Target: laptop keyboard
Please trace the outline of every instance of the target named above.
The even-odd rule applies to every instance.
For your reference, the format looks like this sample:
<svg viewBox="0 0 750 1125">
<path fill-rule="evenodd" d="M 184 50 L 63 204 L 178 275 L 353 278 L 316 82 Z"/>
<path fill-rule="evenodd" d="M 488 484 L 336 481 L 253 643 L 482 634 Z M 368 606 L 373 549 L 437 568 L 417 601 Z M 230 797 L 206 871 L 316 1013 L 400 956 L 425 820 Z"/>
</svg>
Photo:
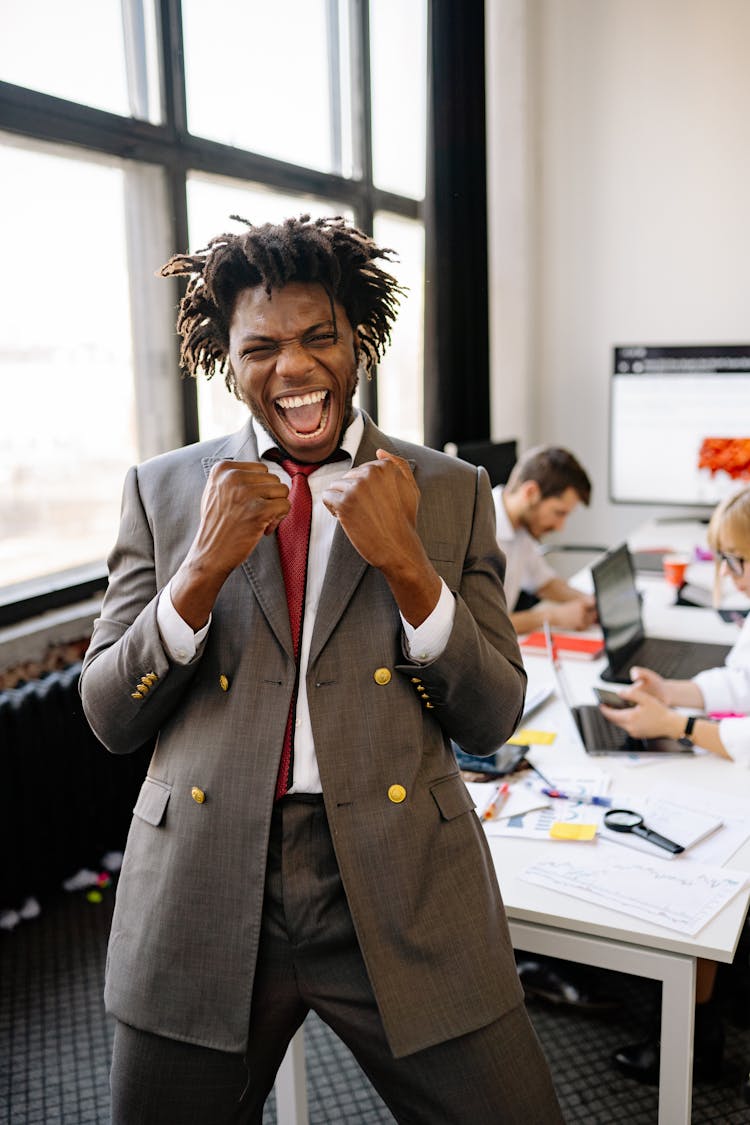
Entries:
<svg viewBox="0 0 750 1125">
<path fill-rule="evenodd" d="M 651 668 L 666 678 L 689 678 L 703 669 L 722 665 L 729 650 L 728 646 L 700 643 L 694 646 L 685 641 L 656 638 L 647 638 L 639 648 L 633 663 Z"/>
<path fill-rule="evenodd" d="M 588 750 L 595 750 L 616 751 L 626 749 L 630 741 L 626 733 L 621 729 L 608 721 L 602 714 L 597 706 L 582 705 L 577 708 L 578 715 L 582 729 L 584 742 Z"/>
<path fill-rule="evenodd" d="M 627 684 L 631 683 L 630 668 L 635 665 L 650 668 L 666 678 L 688 679 L 705 669 L 723 665 L 731 646 L 702 642 L 693 644 L 689 642 L 662 638 L 645 638 L 637 649 L 624 663 L 613 668 L 611 666 L 602 673 L 602 680 Z"/>
</svg>

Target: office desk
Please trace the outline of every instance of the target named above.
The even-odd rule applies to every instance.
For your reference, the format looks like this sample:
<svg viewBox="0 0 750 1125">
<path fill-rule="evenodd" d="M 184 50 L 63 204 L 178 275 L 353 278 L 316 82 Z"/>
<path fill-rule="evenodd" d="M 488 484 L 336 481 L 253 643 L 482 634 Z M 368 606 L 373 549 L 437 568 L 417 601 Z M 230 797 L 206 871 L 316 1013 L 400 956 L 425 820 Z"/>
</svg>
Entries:
<svg viewBox="0 0 750 1125">
<path fill-rule="evenodd" d="M 573 845 L 554 842 L 490 837 L 490 847 L 508 916 L 514 947 L 656 980 L 662 982 L 662 1023 L 659 1125 L 690 1125 L 696 958 L 701 957 L 723 962 L 731 962 L 748 907 L 750 890 L 738 895 L 693 938 L 523 881 L 519 873 L 535 861 Z M 709 754 L 683 760 L 670 759 L 632 769 L 613 757 L 590 758 L 583 749 L 570 716 L 559 699 L 554 698 L 534 715 L 532 727 L 557 731 L 553 746 L 533 748 L 528 757 L 553 781 L 557 770 L 594 764 L 612 776 L 612 791 L 622 788 L 637 794 L 673 780 L 748 799 L 750 809 L 750 772 Z M 672 606 L 673 593 L 659 576 L 637 579 L 644 594 L 644 616 L 647 630 L 665 636 L 733 644 L 739 632 L 737 625 L 724 623 L 713 610 Z M 276 1087 L 279 1125 L 305 1125 L 307 1118 L 302 1030 L 291 1045 L 278 1076 Z M 596 661 L 565 660 L 565 675 L 576 702 L 595 702 L 590 689 L 607 663 L 603 658 Z M 552 679 L 546 657 L 529 656 L 525 659 L 531 685 Z M 748 843 L 730 859 L 728 867 L 750 871 L 750 847 Z"/>
<path fill-rule="evenodd" d="M 659 1121 L 663 1123 L 690 1123 L 696 957 L 731 962 L 748 907 L 748 890 L 737 896 L 693 938 L 522 881 L 518 874 L 532 862 L 549 856 L 560 844 L 492 837 L 490 843 L 515 947 L 659 980 L 663 984 Z M 614 756 L 590 758 L 583 749 L 573 723 L 563 704 L 556 698 L 534 716 L 533 726 L 558 732 L 553 746 L 534 748 L 528 756 L 554 782 L 555 771 L 593 763 L 612 777 L 612 789 L 646 793 L 673 780 L 736 797 L 747 796 L 750 809 L 750 772 L 709 754 L 683 759 L 666 759 L 633 769 Z M 637 579 L 644 596 L 644 616 L 647 632 L 682 639 L 697 639 L 733 644 L 739 632 L 737 625 L 724 623 L 714 611 L 673 606 L 674 594 L 658 576 Z M 591 688 L 606 665 L 604 658 L 591 662 L 565 660 L 563 669 L 575 703 L 595 703 Z M 550 678 L 549 668 L 545 657 L 530 656 L 526 660 L 531 685 Z M 733 869 L 750 870 L 750 844 L 746 844 L 727 863 Z"/>
</svg>

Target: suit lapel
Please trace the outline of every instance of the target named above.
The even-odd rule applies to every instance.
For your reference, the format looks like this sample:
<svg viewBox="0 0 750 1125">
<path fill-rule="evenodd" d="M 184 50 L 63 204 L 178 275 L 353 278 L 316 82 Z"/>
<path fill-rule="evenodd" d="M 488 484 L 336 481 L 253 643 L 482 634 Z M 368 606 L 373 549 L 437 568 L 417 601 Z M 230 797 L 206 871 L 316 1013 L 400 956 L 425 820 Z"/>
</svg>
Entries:
<svg viewBox="0 0 750 1125">
<path fill-rule="evenodd" d="M 275 535 L 263 536 L 253 551 L 243 563 L 241 568 L 250 584 L 258 603 L 279 643 L 290 657 L 294 657 L 287 601 Z M 203 465 L 206 477 L 214 463 L 223 459 L 259 461 L 257 446 L 251 420 L 246 425 L 238 434 L 232 435 L 213 457 L 204 459 Z"/>
<path fill-rule="evenodd" d="M 310 665 L 317 658 L 343 614 L 368 565 L 352 545 L 340 526 L 336 526 L 333 541 L 315 621 L 309 657 Z M 381 448 L 397 453 L 391 441 L 365 416 L 365 429 L 354 462 L 355 466 L 375 459 L 376 449 Z"/>
</svg>

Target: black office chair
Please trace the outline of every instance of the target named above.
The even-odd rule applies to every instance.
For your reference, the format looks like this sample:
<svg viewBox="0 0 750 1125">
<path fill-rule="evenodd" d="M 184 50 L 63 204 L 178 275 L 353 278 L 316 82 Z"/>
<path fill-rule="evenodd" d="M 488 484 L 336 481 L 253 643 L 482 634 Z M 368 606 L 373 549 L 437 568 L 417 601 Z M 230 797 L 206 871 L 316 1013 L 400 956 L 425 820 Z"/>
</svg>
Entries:
<svg viewBox="0 0 750 1125">
<path fill-rule="evenodd" d="M 454 453 L 457 457 L 474 465 L 485 467 L 492 486 L 505 485 L 518 456 L 516 439 L 494 444 L 488 440 L 456 443 L 447 443 L 443 451 Z"/>
</svg>

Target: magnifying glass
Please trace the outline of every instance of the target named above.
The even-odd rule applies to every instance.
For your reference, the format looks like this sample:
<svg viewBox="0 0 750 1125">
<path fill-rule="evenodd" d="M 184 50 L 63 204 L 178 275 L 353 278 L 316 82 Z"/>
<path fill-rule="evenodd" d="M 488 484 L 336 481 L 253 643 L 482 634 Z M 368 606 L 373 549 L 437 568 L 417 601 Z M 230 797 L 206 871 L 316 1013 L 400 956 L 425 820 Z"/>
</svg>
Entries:
<svg viewBox="0 0 750 1125">
<path fill-rule="evenodd" d="M 643 817 L 634 811 L 623 809 L 610 809 L 604 815 L 604 823 L 608 829 L 618 832 L 631 832 L 674 854 L 678 854 L 684 851 L 684 847 L 645 826 Z"/>
</svg>

